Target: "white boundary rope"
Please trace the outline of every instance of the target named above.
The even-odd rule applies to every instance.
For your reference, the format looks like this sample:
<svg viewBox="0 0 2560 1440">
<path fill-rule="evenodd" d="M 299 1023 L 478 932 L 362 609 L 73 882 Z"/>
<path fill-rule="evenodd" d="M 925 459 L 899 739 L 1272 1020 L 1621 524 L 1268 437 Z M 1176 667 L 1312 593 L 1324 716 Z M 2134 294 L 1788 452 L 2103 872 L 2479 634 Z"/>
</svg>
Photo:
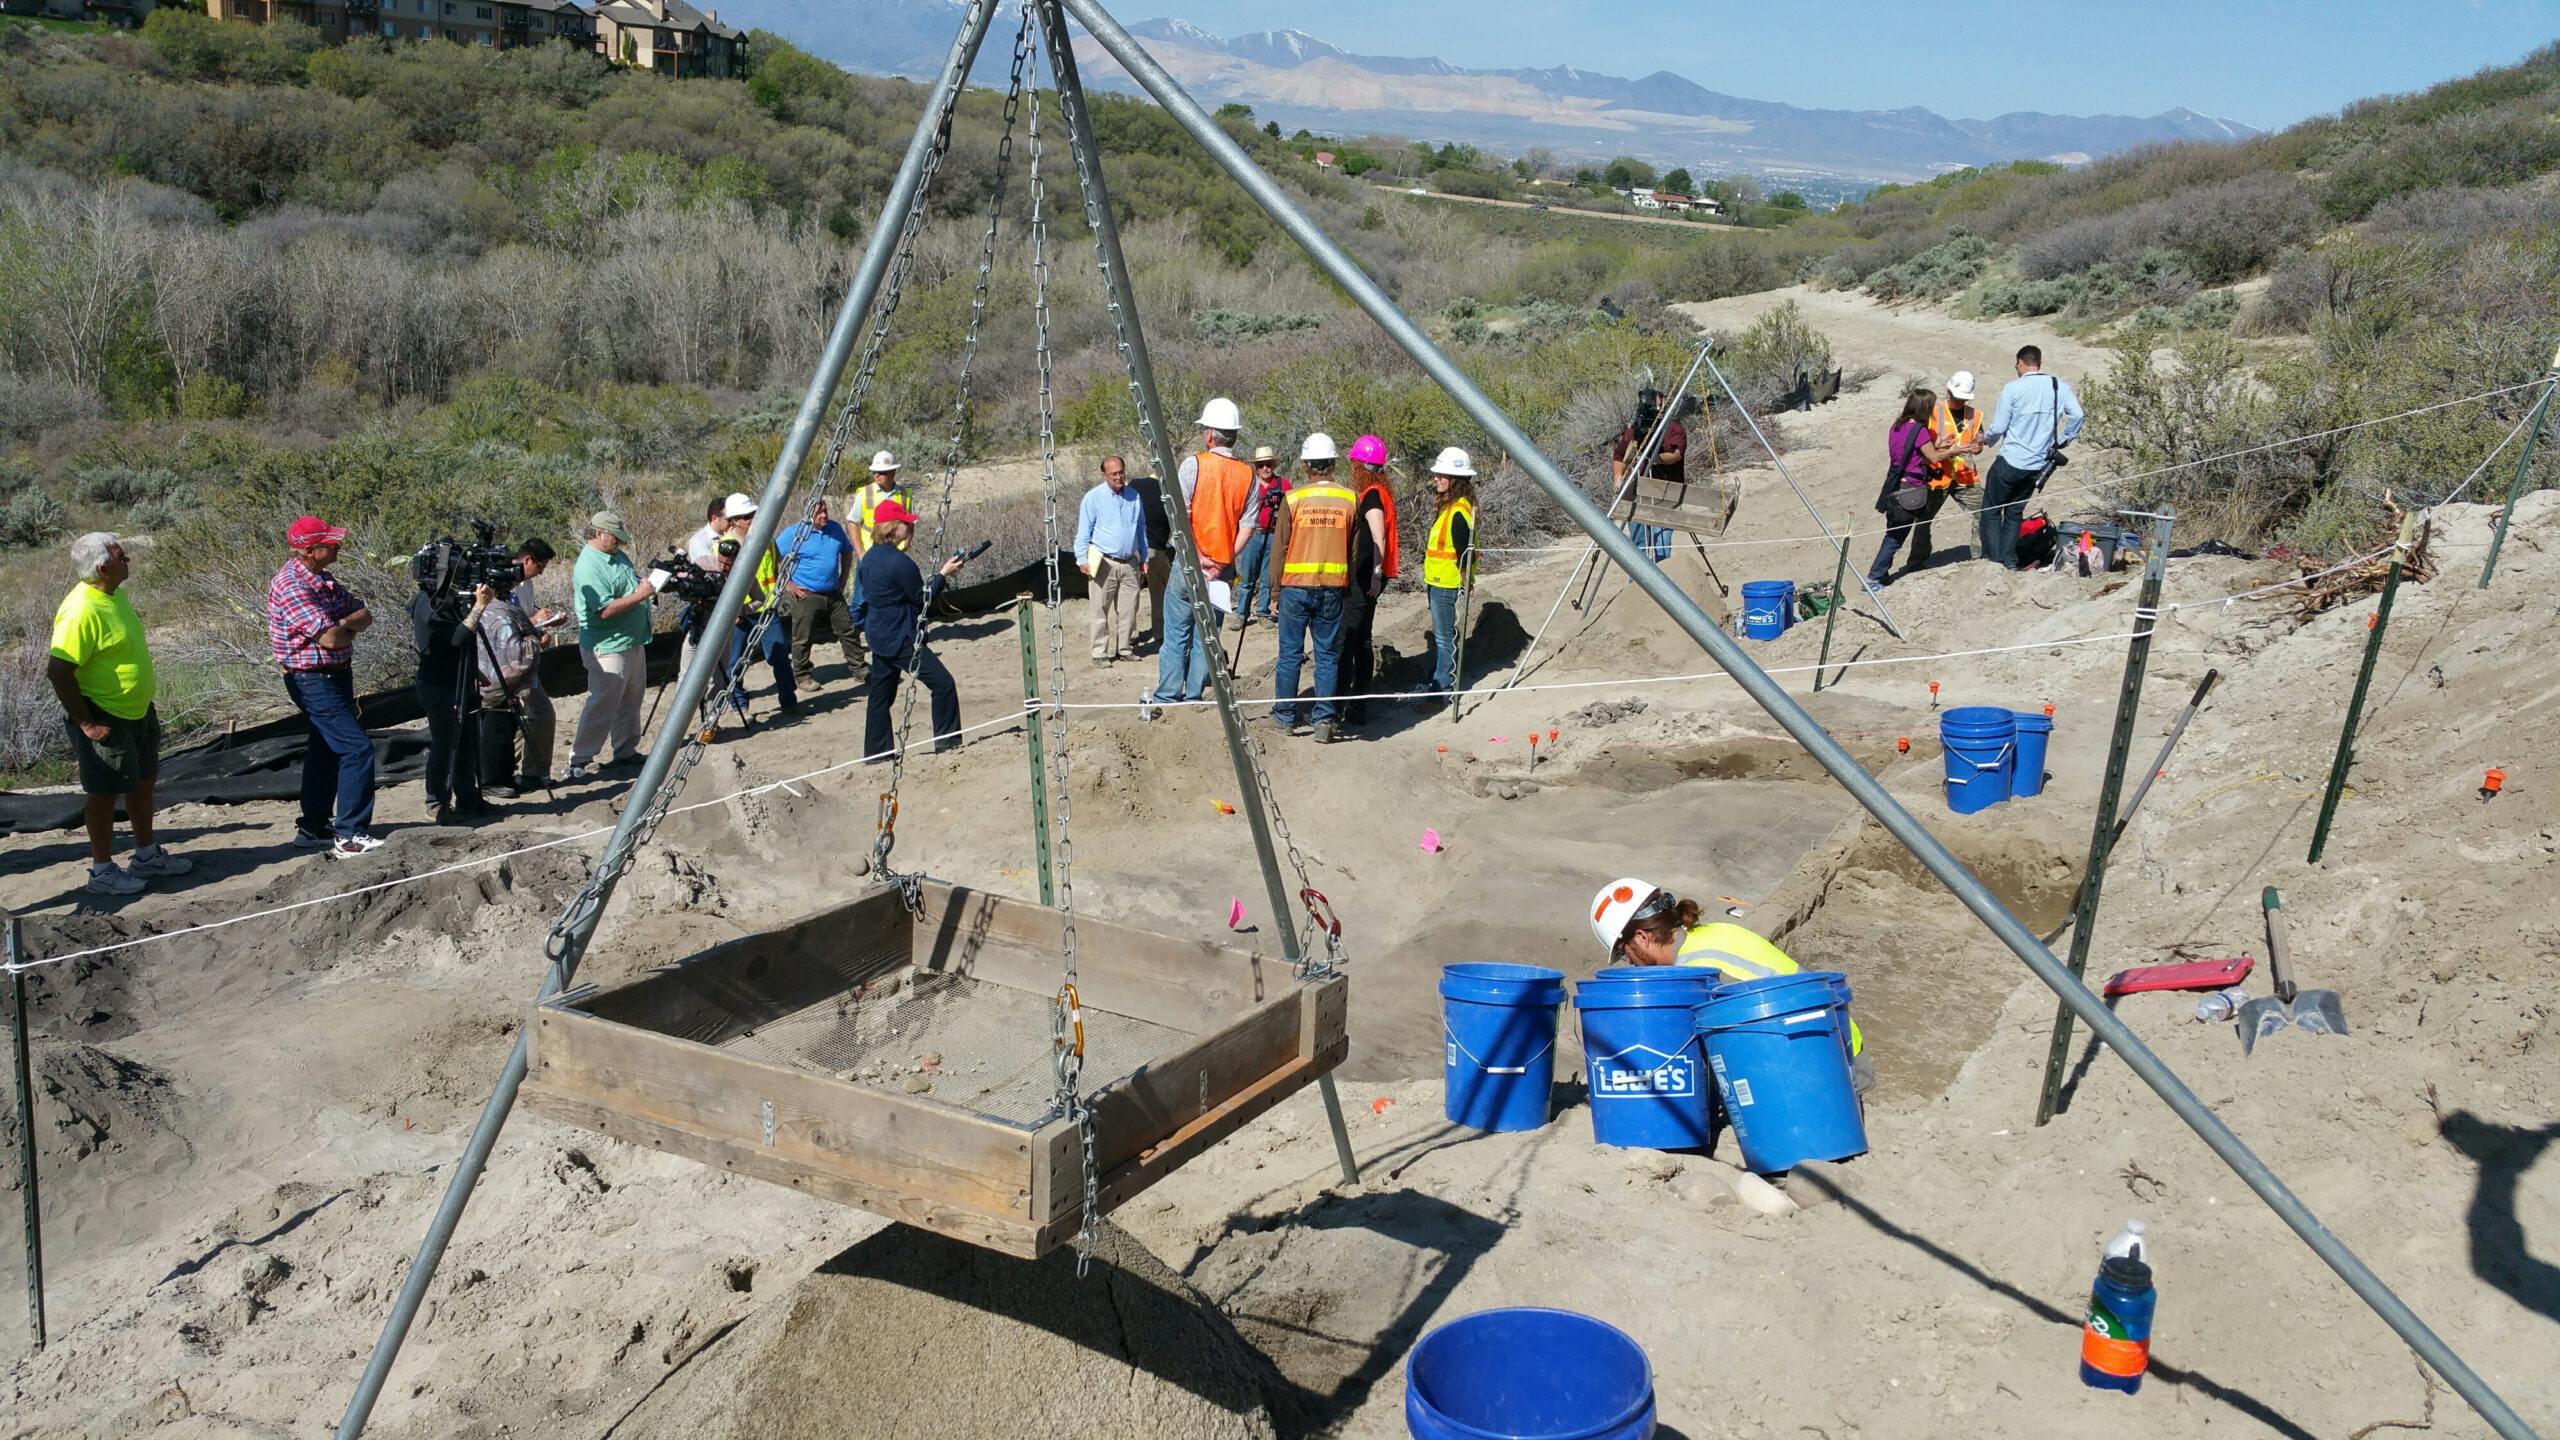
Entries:
<svg viewBox="0 0 2560 1440">
<path fill-rule="evenodd" d="M 16 974 L 298 911 L 480 868 L 610 834 L 608 825 L 355 888 L 174 930 L 13 964 L 0 963 L 0 973 Z M 2390 554 L 2395 547 L 2387 546 L 2319 570 L 2224 596 L 2162 605 L 2156 614 L 2137 611 L 2136 622 L 2152 628 L 1921 655 L 1844 661 L 1832 666 L 1806 665 L 1766 668 L 1769 675 L 1916 663 L 2111 642 L 2153 633 L 2160 615 L 2221 605 L 2303 585 Z M 1731 679 L 1726 671 L 1716 670 L 1657 676 L 1510 686 L 1481 694 L 1510 694 L 1661 685 Z M 878 756 L 865 755 L 669 810 L 668 815 L 687 813 L 778 790 L 800 796 L 794 785 L 897 754 L 895 748 Z M 960 736 L 1013 726 L 1039 710 L 1138 710 L 1137 702 L 1054 702 L 1044 707 L 1030 704 L 955 732 Z M 2551 383 L 2538 380 L 2260 447 L 2264 450 Z M 2458 488 L 2420 513 L 2423 518 L 2456 501 L 2521 433 L 2526 422 L 2521 419 Z M 1417 690 L 1328 697 L 1337 701 L 1451 698 L 1467 691 Z M 2208 459 L 2093 484 L 2109 484 L 2214 461 Z M 1207 708 L 1205 701 L 1156 703 L 1154 709 Z M 1278 698 L 1239 697 L 1237 706 L 1279 704 Z M 1791 543 L 1783 541 L 1734 542 L 1738 544 Z"/>
</svg>

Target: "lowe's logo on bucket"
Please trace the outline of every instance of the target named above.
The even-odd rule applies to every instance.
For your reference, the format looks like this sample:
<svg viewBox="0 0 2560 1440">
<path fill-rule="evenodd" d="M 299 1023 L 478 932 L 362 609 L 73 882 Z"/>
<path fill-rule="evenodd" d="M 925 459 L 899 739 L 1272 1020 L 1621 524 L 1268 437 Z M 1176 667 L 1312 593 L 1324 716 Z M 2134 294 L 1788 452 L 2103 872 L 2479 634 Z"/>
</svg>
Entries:
<svg viewBox="0 0 2560 1440">
<path fill-rule="evenodd" d="M 1667 1054 L 1649 1046 L 1635 1045 L 1610 1056 L 1594 1056 L 1590 1062 L 1590 1089 L 1594 1098 L 1688 1098 L 1696 1095 L 1698 1079 L 1695 1061 L 1685 1054 Z"/>
</svg>

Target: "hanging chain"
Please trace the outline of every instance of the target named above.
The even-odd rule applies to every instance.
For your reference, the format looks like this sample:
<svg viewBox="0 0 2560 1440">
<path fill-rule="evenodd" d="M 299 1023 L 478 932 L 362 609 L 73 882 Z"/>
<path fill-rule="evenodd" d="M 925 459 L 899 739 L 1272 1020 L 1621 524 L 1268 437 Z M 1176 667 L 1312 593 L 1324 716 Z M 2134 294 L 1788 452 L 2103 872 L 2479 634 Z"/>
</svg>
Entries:
<svg viewBox="0 0 2560 1440">
<path fill-rule="evenodd" d="M 883 288 L 874 305 L 872 329 L 866 351 L 838 419 L 823 466 L 803 516 L 801 544 L 807 540 L 809 518 L 828 481 L 874 375 L 885 337 L 911 263 L 932 183 L 948 150 L 961 87 L 954 85 L 944 99 L 910 204 L 900 221 L 900 240 Z M 699 728 L 675 760 L 626 848 L 602 857 L 598 869 L 564 908 L 545 938 L 544 954 L 555 966 L 564 958 L 571 935 L 594 927 L 608 891 L 652 839 L 708 745 Z M 760 612 L 749 638 L 748 654 L 754 654 L 774 611 L 770 604 Z M 715 705 L 737 685 L 745 667 L 741 663 L 719 683 Z M 797 545 L 790 557 L 777 568 L 777 580 L 797 562 Z"/>
<path fill-rule="evenodd" d="M 1071 813 L 1061 547 L 1073 538 L 1062 534 L 1062 486 L 1057 466 L 1046 203 L 1038 89 L 1030 93 L 1028 122 L 1030 218 L 1038 395 L 1038 438 L 1043 490 L 1051 691 L 1055 709 L 1044 726 L 1054 749 L 1048 771 L 1054 820 L 1053 872 L 1061 925 L 1061 985 L 1052 1007 L 1057 1111 L 1077 1124 L 1084 1194 L 1081 1223 L 1075 1241 L 1079 1277 L 1089 1270 L 1100 1218 L 1099 1175 L 1092 1108 L 1079 1094 L 1083 1057 L 1072 866 Z M 1026 27 L 1030 26 L 1036 0 L 1024 0 Z"/>
<path fill-rule="evenodd" d="M 1307 925 L 1324 938 L 1323 956 L 1310 956 L 1303 930 L 1296 973 L 1301 979 L 1326 975 L 1345 960 L 1339 924 L 1332 920 L 1329 904 L 1309 881 L 1305 859 L 1293 840 L 1272 787 L 1260 744 L 1247 730 L 1246 758 L 1272 827 L 1282 843 L 1298 882 L 1300 902 L 1308 909 Z M 1089 224 L 1096 234 L 1097 263 L 1104 280 L 1104 301 L 1115 328 L 1117 346 L 1130 376 L 1129 391 L 1148 454 L 1171 456 L 1172 446 L 1158 433 L 1139 393 L 1130 317 L 1122 310 L 1112 278 L 1110 256 L 1100 243 L 1102 221 L 1096 196 L 1101 177 L 1093 173 L 1083 145 L 1072 149 Z M 1196 630 L 1204 612 L 1215 619 L 1204 597 L 1193 597 Z M 1062 110 L 1080 104 L 1080 98 L 1060 91 Z M 1178 484 L 1177 477 L 1167 474 L 1159 483 Z M 1071 134 L 1076 127 L 1076 116 L 1069 116 Z M 1216 635 L 1216 625 L 1210 624 L 1205 633 Z M 1282 916 L 1276 922 L 1296 924 Z"/>
<path fill-rule="evenodd" d="M 981 256 L 968 324 L 962 345 L 952 430 L 937 500 L 933 541 L 923 552 L 938 570 L 946 539 L 952 494 L 965 444 L 970 413 L 974 362 L 988 301 L 1014 133 L 1024 85 L 1032 36 L 1028 9 L 1014 47 Z M 898 884 L 910 914 L 920 913 L 923 871 L 901 872 L 889 866 L 899 794 L 921 683 L 915 679 L 915 667 L 922 659 L 935 586 L 929 574 L 926 587 L 927 602 L 919 616 L 905 668 L 907 675 L 896 738 L 890 755 L 888 785 L 881 797 L 872 861 L 875 877 Z"/>
</svg>

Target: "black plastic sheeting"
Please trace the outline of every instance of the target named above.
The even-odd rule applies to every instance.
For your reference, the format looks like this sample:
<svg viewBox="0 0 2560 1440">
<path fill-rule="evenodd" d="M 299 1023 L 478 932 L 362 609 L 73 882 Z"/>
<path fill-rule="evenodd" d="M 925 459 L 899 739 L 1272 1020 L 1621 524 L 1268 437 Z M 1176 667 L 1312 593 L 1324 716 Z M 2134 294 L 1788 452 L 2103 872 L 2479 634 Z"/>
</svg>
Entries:
<svg viewBox="0 0 2560 1440">
<path fill-rule="evenodd" d="M 299 713 L 224 734 L 209 741 L 164 754 L 154 799 L 158 808 L 183 803 L 229 804 L 298 799 L 308 730 Z M 375 748 L 378 786 L 405 783 L 423 776 L 427 738 L 423 729 L 401 729 L 424 718 L 414 686 L 359 695 L 357 704 Z M 73 828 L 82 825 L 86 798 L 76 792 L 38 795 L 0 794 L 0 833 L 22 833 Z M 544 689 L 555 697 L 585 692 L 585 670 L 575 645 L 548 648 L 540 659 Z M 655 637 L 648 648 L 648 673 L 653 685 L 674 677 L 680 652 L 680 637 L 672 633 Z"/>
<path fill-rule="evenodd" d="M 229 804 L 298 799 L 308 725 L 298 713 L 229 733 L 163 756 L 154 798 L 160 808 L 182 803 Z M 427 738 L 422 730 L 401 728 L 423 720 L 423 709 L 413 686 L 359 695 L 357 704 L 375 747 L 378 785 L 403 784 L 423 776 Z M 1008 605 L 1023 594 L 1047 595 L 1046 565 L 1034 561 L 1006 575 L 945 591 L 933 609 L 938 617 L 985 614 Z M 75 828 L 82 825 L 86 798 L 76 792 L 38 795 L 0 794 L 0 833 L 26 833 Z M 540 662 L 544 690 L 555 698 L 585 693 L 587 676 L 577 646 L 563 645 L 545 649 Z M 681 637 L 672 632 L 655 636 L 648 648 L 648 682 L 658 686 L 675 677 L 681 651 Z M 1066 598 L 1085 599 L 1088 579 L 1061 555 L 1061 581 Z"/>
</svg>

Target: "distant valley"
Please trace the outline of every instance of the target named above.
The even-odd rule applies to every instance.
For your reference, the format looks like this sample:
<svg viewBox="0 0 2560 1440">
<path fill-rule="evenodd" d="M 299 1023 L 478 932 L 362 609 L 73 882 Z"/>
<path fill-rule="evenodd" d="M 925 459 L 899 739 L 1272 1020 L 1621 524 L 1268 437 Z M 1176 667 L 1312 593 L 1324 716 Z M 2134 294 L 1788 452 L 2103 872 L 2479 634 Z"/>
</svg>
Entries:
<svg viewBox="0 0 2560 1440">
<path fill-rule="evenodd" d="M 1219 37 L 1185 21 L 1159 18 L 1130 24 L 1152 53 L 1206 104 L 1241 103 L 1283 126 L 1336 134 L 1381 133 L 1482 145 L 1512 154 L 1541 145 L 1564 157 L 1627 155 L 1707 173 L 1806 174 L 1869 181 L 1921 179 L 1952 168 L 2034 157 L 2075 163 L 2147 143 L 2186 139 L 2228 142 L 2258 133 L 2250 127 L 2181 108 L 2148 117 L 2007 113 L 1987 120 L 1949 119 L 1926 109 L 1822 110 L 1733 96 L 1663 70 L 1635 80 L 1566 67 L 1481 70 L 1456 67 L 1434 58 L 1358 55 L 1295 29 Z M 960 0 L 733 0 L 723 9 L 730 23 L 761 27 L 851 69 L 922 77 L 937 69 L 958 23 Z M 1077 49 L 1090 84 L 1134 91 L 1127 78 L 1087 39 Z M 1003 83 L 1003 45 L 991 42 L 976 71 L 981 83 Z"/>
</svg>

